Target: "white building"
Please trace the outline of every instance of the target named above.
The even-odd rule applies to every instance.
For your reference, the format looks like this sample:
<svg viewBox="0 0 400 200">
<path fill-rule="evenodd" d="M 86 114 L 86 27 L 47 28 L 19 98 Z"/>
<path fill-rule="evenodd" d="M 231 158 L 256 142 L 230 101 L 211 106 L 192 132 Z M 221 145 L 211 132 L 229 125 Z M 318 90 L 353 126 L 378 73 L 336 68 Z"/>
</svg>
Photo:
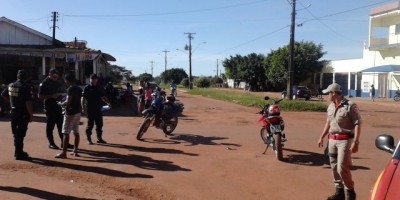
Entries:
<svg viewBox="0 0 400 200">
<path fill-rule="evenodd" d="M 363 53 L 363 57 L 359 59 L 339 60 L 332 61 L 323 69 L 322 73 L 316 76 L 314 80 L 317 83 L 323 88 L 327 87 L 330 83 L 335 82 L 339 83 L 342 87 L 344 94 L 360 97 L 368 97 L 370 87 L 373 83 L 376 89 L 376 97 L 390 98 L 394 96 L 396 90 L 400 89 L 400 2 L 396 2 L 371 9 L 370 16 L 368 44 L 364 45 Z"/>
</svg>

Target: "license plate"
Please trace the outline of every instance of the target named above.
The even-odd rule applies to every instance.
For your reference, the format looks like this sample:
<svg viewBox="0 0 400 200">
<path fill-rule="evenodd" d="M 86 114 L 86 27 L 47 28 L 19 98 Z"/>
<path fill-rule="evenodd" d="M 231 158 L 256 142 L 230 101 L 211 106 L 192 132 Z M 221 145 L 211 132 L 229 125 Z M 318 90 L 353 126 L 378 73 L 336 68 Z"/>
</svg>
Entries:
<svg viewBox="0 0 400 200">
<path fill-rule="evenodd" d="M 271 133 L 280 132 L 282 132 L 281 127 L 280 125 L 270 125 L 270 127 Z"/>
</svg>

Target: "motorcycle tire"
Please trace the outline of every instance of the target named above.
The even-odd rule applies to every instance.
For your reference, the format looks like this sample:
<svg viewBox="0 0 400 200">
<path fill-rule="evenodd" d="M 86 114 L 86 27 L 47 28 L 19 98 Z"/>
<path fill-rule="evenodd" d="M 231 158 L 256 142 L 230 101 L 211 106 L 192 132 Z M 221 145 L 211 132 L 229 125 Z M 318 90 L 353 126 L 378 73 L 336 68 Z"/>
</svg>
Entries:
<svg viewBox="0 0 400 200">
<path fill-rule="evenodd" d="M 166 123 L 162 128 L 163 132 L 167 135 L 171 135 L 173 131 L 174 131 L 177 126 L 178 122 L 178 117 L 174 116 L 176 117 L 172 117 L 169 122 L 170 123 Z"/>
<path fill-rule="evenodd" d="M 394 98 L 394 101 L 400 101 L 400 96 L 399 95 L 395 95 L 397 96 L 394 96 L 393 100 Z"/>
<path fill-rule="evenodd" d="M 142 137 L 149 127 L 151 123 L 151 119 L 149 118 L 145 118 L 145 119 L 140 126 L 136 137 L 137 140 L 142 140 Z"/>
<path fill-rule="evenodd" d="M 260 134 L 260 135 L 265 144 L 269 144 L 270 142 L 269 134 L 268 133 L 265 127 L 263 127 L 262 129 L 261 127 Z"/>
<path fill-rule="evenodd" d="M 275 133 L 273 137 L 274 137 L 274 144 L 273 148 L 275 152 L 276 157 L 278 160 L 282 160 L 283 154 L 281 138 L 281 133 Z"/>
</svg>

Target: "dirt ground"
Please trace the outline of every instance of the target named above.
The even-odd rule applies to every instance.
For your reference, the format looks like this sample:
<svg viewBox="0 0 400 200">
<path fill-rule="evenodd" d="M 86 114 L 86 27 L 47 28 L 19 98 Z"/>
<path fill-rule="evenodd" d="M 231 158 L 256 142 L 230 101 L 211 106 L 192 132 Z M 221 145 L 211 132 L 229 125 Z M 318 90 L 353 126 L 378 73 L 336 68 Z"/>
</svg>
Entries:
<svg viewBox="0 0 400 200">
<path fill-rule="evenodd" d="M 334 191 L 330 170 L 321 148 L 317 148 L 317 141 L 323 128 L 326 113 L 306 112 L 282 112 L 286 125 L 285 130 L 288 140 L 284 146 L 284 161 L 277 161 L 274 157 L 272 150 L 268 150 L 266 154 L 262 154 L 265 148 L 259 134 L 260 124 L 256 123 L 259 108 L 252 108 L 196 96 L 191 96 L 180 92 L 178 98 L 185 105 L 184 116 L 180 118 L 179 124 L 173 136 L 165 137 L 161 130 L 151 127 L 144 136 L 144 141 L 137 141 L 135 137 L 138 127 L 143 119 L 134 115 L 134 109 L 132 105 L 117 107 L 105 113 L 104 138 L 109 144 L 86 145 L 84 131 L 86 119 L 82 117 L 81 136 L 81 157 L 70 156 L 66 159 L 57 159 L 53 157 L 60 151 L 49 149 L 45 133 L 45 119 L 43 114 L 36 113 L 34 122 L 30 123 L 28 133 L 25 139 L 25 150 L 33 157 L 33 161 L 15 161 L 13 155 L 13 141 L 8 118 L 0 117 L 0 193 L 1 199 L 126 199 L 227 199 L 231 200 L 256 199 L 286 200 L 299 199 L 324 199 Z M 400 104 L 391 100 L 379 99 L 375 102 L 365 99 L 353 99 L 359 106 L 363 119 L 362 134 L 359 152 L 353 155 L 353 167 L 352 171 L 359 200 L 367 198 L 376 178 L 392 155 L 375 148 L 374 141 L 376 136 L 381 133 L 393 134 L 398 142 L 400 126 L 398 122 Z M 279 94 L 257 93 L 262 96 L 267 94 L 273 96 Z M 54 134 L 58 144 L 60 139 Z"/>
</svg>

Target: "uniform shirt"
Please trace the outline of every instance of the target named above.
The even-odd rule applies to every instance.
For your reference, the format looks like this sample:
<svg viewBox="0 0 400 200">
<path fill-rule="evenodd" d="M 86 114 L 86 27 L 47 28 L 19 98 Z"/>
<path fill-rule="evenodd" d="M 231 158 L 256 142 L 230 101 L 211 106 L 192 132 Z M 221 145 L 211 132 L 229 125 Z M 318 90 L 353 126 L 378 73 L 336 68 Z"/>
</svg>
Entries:
<svg viewBox="0 0 400 200">
<path fill-rule="evenodd" d="M 73 115 L 81 112 L 82 110 L 81 104 L 82 90 L 79 86 L 73 85 L 71 85 L 67 90 L 67 96 L 71 98 L 71 102 L 70 103 L 66 108 L 66 114 L 69 115 Z"/>
<path fill-rule="evenodd" d="M 337 107 L 333 101 L 328 107 L 327 112 L 328 117 L 326 118 L 330 125 L 329 133 L 353 133 L 353 130 L 356 125 L 361 124 L 361 118 L 357 105 L 350 101 L 344 98 L 342 98 L 341 102 Z"/>
<path fill-rule="evenodd" d="M 32 99 L 31 86 L 29 85 L 25 82 L 20 80 L 17 80 L 16 82 L 9 84 L 7 88 L 3 90 L 4 91 L 0 94 L 3 96 L 11 98 L 10 99 L 10 105 L 13 111 L 17 113 L 28 114 L 28 111 L 26 107 L 26 102 L 28 101 L 32 101 Z"/>
<path fill-rule="evenodd" d="M 88 111 L 91 112 L 100 112 L 103 104 L 103 102 L 101 98 L 105 96 L 104 88 L 103 90 L 101 87 L 88 85 L 84 88 L 82 96 L 83 97 L 86 99 L 87 107 Z"/>
<path fill-rule="evenodd" d="M 52 80 L 51 78 L 47 77 L 42 82 L 39 87 L 39 92 L 38 90 L 39 95 L 50 95 L 58 93 L 59 89 L 61 86 L 59 82 L 57 81 Z M 46 109 L 48 109 L 52 108 L 52 109 L 60 107 L 57 104 L 57 99 L 53 98 L 49 98 L 44 100 L 44 105 Z"/>
</svg>

